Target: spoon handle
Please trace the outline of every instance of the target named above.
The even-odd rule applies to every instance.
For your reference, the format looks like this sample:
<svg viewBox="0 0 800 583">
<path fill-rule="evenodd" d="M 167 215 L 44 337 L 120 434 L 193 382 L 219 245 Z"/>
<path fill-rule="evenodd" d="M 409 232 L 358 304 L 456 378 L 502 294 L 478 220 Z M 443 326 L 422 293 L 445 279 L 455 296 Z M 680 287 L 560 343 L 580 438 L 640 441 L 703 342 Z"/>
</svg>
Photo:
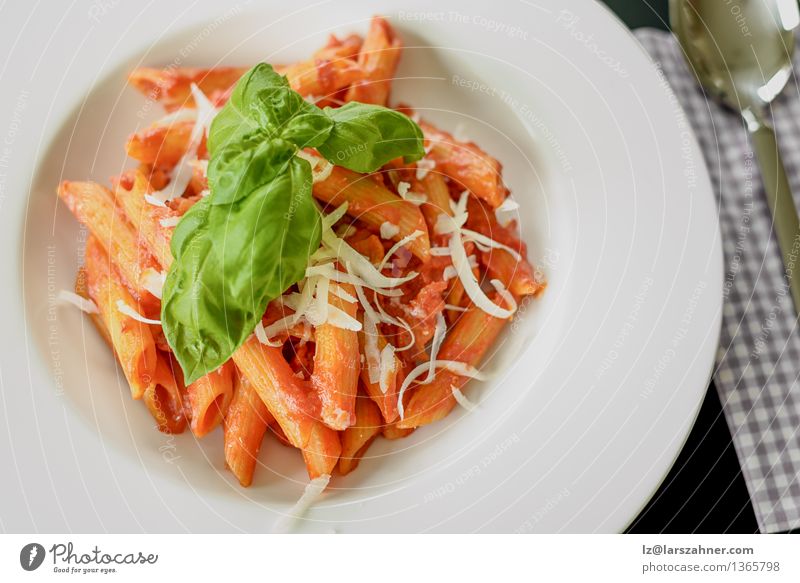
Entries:
<svg viewBox="0 0 800 583">
<path fill-rule="evenodd" d="M 750 133 L 753 139 L 753 145 L 758 161 L 765 189 L 767 201 L 773 218 L 773 226 L 784 263 L 784 274 L 789 286 L 796 314 L 800 314 L 800 244 L 800 221 L 783 164 L 774 131 L 760 119 L 751 114 L 745 116 Z"/>
</svg>

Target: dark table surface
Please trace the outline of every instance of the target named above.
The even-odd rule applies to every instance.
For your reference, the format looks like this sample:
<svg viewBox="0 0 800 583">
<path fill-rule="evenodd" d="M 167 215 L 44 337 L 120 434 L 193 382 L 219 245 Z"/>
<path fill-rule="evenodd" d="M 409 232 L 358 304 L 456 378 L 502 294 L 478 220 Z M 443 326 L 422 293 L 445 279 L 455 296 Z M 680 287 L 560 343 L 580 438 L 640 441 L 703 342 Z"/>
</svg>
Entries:
<svg viewBox="0 0 800 583">
<path fill-rule="evenodd" d="M 758 533 L 756 520 L 715 386 L 711 382 L 698 417 L 686 444 L 673 467 L 655 495 L 629 528 L 630 533 L 694 533 Z M 649 26 L 664 29 L 668 28 L 668 0 L 603 0 L 631 28 Z"/>
</svg>

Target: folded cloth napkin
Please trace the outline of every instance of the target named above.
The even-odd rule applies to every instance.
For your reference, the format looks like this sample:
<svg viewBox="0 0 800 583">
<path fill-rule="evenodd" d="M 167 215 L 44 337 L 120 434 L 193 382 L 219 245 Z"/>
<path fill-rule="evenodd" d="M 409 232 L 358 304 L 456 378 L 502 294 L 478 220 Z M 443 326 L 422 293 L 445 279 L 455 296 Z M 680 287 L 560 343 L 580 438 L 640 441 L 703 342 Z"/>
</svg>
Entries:
<svg viewBox="0 0 800 583">
<path fill-rule="evenodd" d="M 701 146 L 710 174 L 717 200 L 725 265 L 723 320 L 714 378 L 761 531 L 777 532 L 800 527 L 800 330 L 783 271 L 783 263 L 772 228 L 772 219 L 766 200 L 756 160 L 744 123 L 739 115 L 720 106 L 703 92 L 685 62 L 680 48 L 672 34 L 641 28 L 635 34 L 658 66 L 680 102 Z M 794 77 L 772 107 L 775 131 L 796 204 L 800 209 L 800 92 Z"/>
</svg>

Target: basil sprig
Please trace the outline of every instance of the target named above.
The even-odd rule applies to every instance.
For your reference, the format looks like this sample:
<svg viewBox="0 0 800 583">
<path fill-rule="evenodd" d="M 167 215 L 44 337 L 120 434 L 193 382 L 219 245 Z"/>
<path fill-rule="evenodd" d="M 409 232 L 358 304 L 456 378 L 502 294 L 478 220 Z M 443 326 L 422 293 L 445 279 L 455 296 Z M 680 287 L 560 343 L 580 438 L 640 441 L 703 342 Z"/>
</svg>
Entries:
<svg viewBox="0 0 800 583">
<path fill-rule="evenodd" d="M 296 156 L 299 149 L 313 147 L 331 163 L 359 172 L 373 172 L 397 156 L 413 162 L 424 155 L 421 129 L 405 115 L 383 107 L 352 102 L 338 109 L 321 109 L 305 101 L 270 65 L 261 63 L 240 78 L 229 100 L 212 122 L 207 142 L 210 155 L 208 174 L 210 194 L 194 205 L 182 218 L 173 234 L 171 248 L 174 259 L 163 288 L 161 318 L 165 336 L 190 383 L 224 364 L 253 331 L 271 301 L 304 276 L 309 257 L 320 245 L 321 219 L 312 198 L 312 171 L 308 162 Z"/>
</svg>

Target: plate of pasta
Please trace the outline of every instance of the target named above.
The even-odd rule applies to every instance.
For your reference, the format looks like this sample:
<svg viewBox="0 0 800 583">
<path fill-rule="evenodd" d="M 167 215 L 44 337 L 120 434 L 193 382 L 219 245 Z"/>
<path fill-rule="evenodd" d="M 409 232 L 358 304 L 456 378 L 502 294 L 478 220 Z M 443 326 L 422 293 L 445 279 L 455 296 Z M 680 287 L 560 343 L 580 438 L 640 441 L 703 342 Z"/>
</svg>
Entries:
<svg viewBox="0 0 800 583">
<path fill-rule="evenodd" d="M 669 468 L 693 420 L 710 371 L 719 312 L 720 253 L 710 186 L 694 143 L 657 74 L 627 34 L 602 8 L 587 1 L 565 11 L 554 2 L 500 8 L 491 19 L 457 3 L 431 11 L 420 4 L 380 2 L 367 15 L 358 3 L 220 9 L 202 1 L 177 30 L 167 16 L 112 7 L 102 14 L 102 29 L 134 23 L 104 58 L 62 91 L 73 98 L 48 134 L 48 147 L 38 157 L 22 242 L 25 337 L 46 362 L 36 369 L 55 380 L 55 392 L 32 393 L 38 416 L 35 431 L 46 452 L 43 468 L 68 484 L 83 483 L 90 502 L 66 521 L 70 528 L 217 531 L 554 531 L 620 530 L 631 520 Z M 590 22 L 602 53 L 575 37 Z M 71 469 L 57 469 L 66 454 L 78 461 Z M 522 49 L 539 55 L 531 64 Z"/>
</svg>

